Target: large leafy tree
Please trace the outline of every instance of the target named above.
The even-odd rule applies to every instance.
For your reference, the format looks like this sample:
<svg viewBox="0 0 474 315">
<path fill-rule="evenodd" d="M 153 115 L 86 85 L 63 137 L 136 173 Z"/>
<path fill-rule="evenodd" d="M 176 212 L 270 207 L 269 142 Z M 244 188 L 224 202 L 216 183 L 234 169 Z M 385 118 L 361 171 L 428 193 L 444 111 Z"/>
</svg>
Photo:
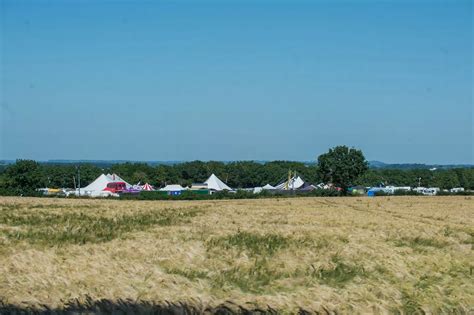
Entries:
<svg viewBox="0 0 474 315">
<path fill-rule="evenodd" d="M 368 164 L 361 150 L 344 146 L 338 146 L 330 149 L 327 153 L 323 154 L 318 157 L 318 173 L 324 182 L 331 183 L 342 188 L 345 192 L 349 186 L 355 183 L 356 179 L 368 170 Z"/>
<path fill-rule="evenodd" d="M 458 176 L 455 171 L 449 170 L 451 171 L 442 170 L 444 171 L 435 171 L 436 174 L 433 176 L 435 177 L 434 186 L 440 187 L 442 189 L 448 189 L 460 186 L 460 182 Z"/>
<path fill-rule="evenodd" d="M 7 188 L 11 189 L 19 193 L 28 193 L 33 191 L 37 188 L 39 188 L 45 185 L 41 167 L 37 162 L 30 160 L 17 160 L 15 164 L 10 165 L 5 172 L 6 182 Z"/>
</svg>

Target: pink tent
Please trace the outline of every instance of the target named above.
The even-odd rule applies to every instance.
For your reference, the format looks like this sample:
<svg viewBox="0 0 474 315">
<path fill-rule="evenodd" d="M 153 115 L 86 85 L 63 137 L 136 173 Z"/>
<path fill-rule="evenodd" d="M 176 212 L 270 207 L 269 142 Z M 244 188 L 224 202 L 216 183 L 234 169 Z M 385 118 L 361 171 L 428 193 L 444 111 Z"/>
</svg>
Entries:
<svg viewBox="0 0 474 315">
<path fill-rule="evenodd" d="M 147 183 L 144 183 L 146 184 L 142 186 L 142 190 L 147 191 L 152 191 L 154 190 L 152 186 Z"/>
</svg>

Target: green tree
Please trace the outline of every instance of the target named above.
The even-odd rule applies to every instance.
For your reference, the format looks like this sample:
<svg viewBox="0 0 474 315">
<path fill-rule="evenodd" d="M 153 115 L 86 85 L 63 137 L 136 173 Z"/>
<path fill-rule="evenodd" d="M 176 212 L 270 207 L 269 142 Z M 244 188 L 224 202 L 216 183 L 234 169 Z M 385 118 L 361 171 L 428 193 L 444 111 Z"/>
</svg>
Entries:
<svg viewBox="0 0 474 315">
<path fill-rule="evenodd" d="M 444 170 L 442 171 L 436 172 L 436 179 L 434 182 L 434 184 L 442 189 L 449 189 L 460 186 L 459 180 L 457 174 L 452 170 Z"/>
<path fill-rule="evenodd" d="M 362 175 L 358 177 L 355 183 L 355 184 L 359 185 L 368 186 L 378 186 L 383 185 L 381 184 L 387 185 L 387 179 L 381 171 L 377 170 L 370 169 Z"/>
<path fill-rule="evenodd" d="M 361 150 L 359 150 L 345 146 L 338 146 L 331 149 L 326 153 L 319 156 L 318 159 L 318 172 L 323 181 L 330 183 L 342 188 L 345 193 L 349 186 L 355 183 L 356 179 L 365 173 L 368 169 L 368 164 Z"/>
<path fill-rule="evenodd" d="M 6 183 L 3 184 L 8 188 L 19 194 L 28 194 L 33 192 L 37 189 L 45 185 L 43 176 L 40 164 L 32 160 L 17 160 L 15 164 L 10 165 L 5 171 Z"/>
</svg>

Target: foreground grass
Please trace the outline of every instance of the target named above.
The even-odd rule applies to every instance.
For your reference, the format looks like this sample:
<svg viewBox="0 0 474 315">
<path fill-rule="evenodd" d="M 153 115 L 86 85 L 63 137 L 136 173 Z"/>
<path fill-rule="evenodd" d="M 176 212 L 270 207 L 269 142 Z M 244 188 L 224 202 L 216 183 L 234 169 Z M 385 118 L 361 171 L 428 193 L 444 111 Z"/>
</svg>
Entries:
<svg viewBox="0 0 474 315">
<path fill-rule="evenodd" d="M 0 301 L 9 305 L 47 306 L 61 310 L 69 301 L 88 304 L 105 299 L 112 301 L 124 300 L 165 305 L 165 301 L 175 303 L 185 303 L 200 311 L 207 306 L 214 308 L 229 301 L 240 307 L 270 309 L 291 313 L 300 310 L 351 313 L 468 313 L 474 306 L 474 249 L 474 202 L 464 197 L 392 197 L 388 198 L 327 198 L 177 202 L 119 202 L 108 200 L 71 200 L 8 198 L 0 198 Z"/>
<path fill-rule="evenodd" d="M 128 233 L 145 230 L 153 226 L 168 226 L 184 222 L 190 222 L 185 219 L 195 216 L 199 211 L 193 209 L 184 211 L 179 211 L 167 209 L 155 211 L 141 212 L 135 214 L 125 215 L 118 214 L 114 217 L 101 217 L 87 214 L 83 212 L 77 213 L 72 212 L 56 213 L 50 213 L 46 210 L 30 212 L 31 208 L 12 210 L 7 207 L 0 208 L 0 223 L 7 226 L 14 227 L 14 229 L 5 231 L 3 235 L 12 240 L 25 240 L 33 244 L 37 243 L 50 246 L 69 244 L 75 244 L 98 243 L 110 241 L 123 236 Z M 37 206 L 31 209 L 38 208 Z"/>
</svg>

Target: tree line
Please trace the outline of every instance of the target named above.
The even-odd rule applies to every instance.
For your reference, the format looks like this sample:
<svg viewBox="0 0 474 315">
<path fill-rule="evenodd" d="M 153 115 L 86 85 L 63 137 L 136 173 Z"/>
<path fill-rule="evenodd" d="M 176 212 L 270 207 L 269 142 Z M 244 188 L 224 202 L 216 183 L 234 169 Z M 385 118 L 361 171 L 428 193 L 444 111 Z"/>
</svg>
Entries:
<svg viewBox="0 0 474 315">
<path fill-rule="evenodd" d="M 306 164 L 301 162 L 283 161 L 275 161 L 263 163 L 248 161 L 225 162 L 213 161 L 206 162 L 200 161 L 187 162 L 171 165 L 149 165 L 145 163 L 125 163 L 115 164 L 107 167 L 90 164 L 44 164 L 30 160 L 18 160 L 13 164 L 0 169 L 0 194 L 15 194 L 26 193 L 42 187 L 59 188 L 73 188 L 78 181 L 78 175 L 80 171 L 81 187 L 86 186 L 103 173 L 116 173 L 132 184 L 147 182 L 156 187 L 163 187 L 167 184 L 179 184 L 183 186 L 189 186 L 193 183 L 202 183 L 213 173 L 233 188 L 242 188 L 263 186 L 268 183 L 275 185 L 287 179 L 289 170 L 301 176 L 305 181 L 314 184 L 331 182 L 344 189 L 353 185 L 359 185 L 371 187 L 384 185 L 438 187 L 444 189 L 449 189 L 455 187 L 463 187 L 467 189 L 474 189 L 474 168 L 459 168 L 430 171 L 426 169 L 369 169 L 368 164 L 361 151 L 343 146 L 339 146 L 318 157 L 317 162 L 313 164 Z"/>
</svg>

